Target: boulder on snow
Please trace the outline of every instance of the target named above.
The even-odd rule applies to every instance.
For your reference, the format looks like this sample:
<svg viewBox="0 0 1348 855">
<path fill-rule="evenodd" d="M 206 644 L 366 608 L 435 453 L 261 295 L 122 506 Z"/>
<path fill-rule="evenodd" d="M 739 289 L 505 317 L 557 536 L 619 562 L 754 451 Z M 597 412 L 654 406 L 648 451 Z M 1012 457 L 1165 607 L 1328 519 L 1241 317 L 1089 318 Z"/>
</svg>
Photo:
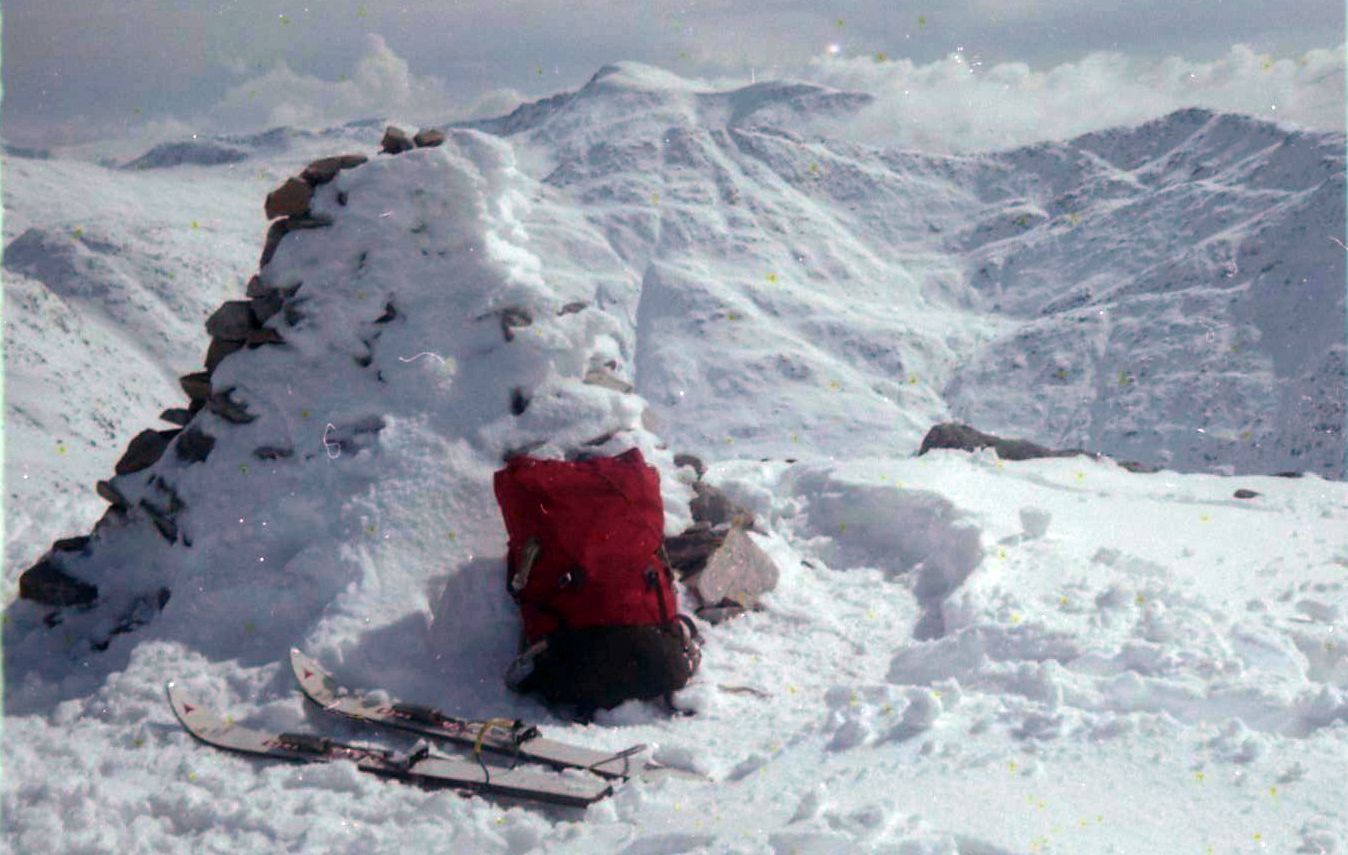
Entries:
<svg viewBox="0 0 1348 855">
<path fill-rule="evenodd" d="M 301 173 L 300 178 L 312 186 L 318 186 L 333 180 L 339 171 L 355 167 L 367 162 L 368 158 L 360 154 L 349 154 L 322 158 L 311 162 Z"/>
<path fill-rule="evenodd" d="M 381 141 L 381 148 L 383 153 L 392 154 L 398 154 L 410 150 L 415 146 L 404 130 L 391 125 L 386 127 L 385 133 Z"/>
<path fill-rule="evenodd" d="M 97 494 L 108 502 L 114 509 L 124 512 L 130 508 L 130 503 L 117 487 L 110 480 L 99 480 L 94 487 Z"/>
<path fill-rule="evenodd" d="M 268 194 L 265 200 L 264 207 L 266 218 L 271 220 L 281 217 L 308 214 L 313 192 L 313 186 L 300 178 L 291 177 L 280 187 Z"/>
<path fill-rule="evenodd" d="M 761 595 L 774 589 L 779 579 L 779 571 L 772 559 L 740 528 L 731 525 L 726 532 L 722 543 L 710 556 L 702 570 L 686 582 L 698 595 L 706 609 L 726 609 L 728 605 L 749 610 L 757 605 Z"/>
<path fill-rule="evenodd" d="M 211 343 L 204 358 L 204 367 L 207 372 L 213 373 L 221 361 L 227 356 L 243 348 L 245 343 L 241 341 L 218 339 L 212 339 Z"/>
<path fill-rule="evenodd" d="M 432 147 L 441 145 L 445 140 L 445 134 L 441 131 L 437 129 L 422 129 L 415 134 L 412 139 L 415 146 L 419 148 L 424 147 Z"/>
<path fill-rule="evenodd" d="M 68 574 L 52 560 L 50 553 L 23 573 L 19 579 L 19 598 L 45 605 L 63 607 L 89 605 L 97 599 L 99 589 L 95 585 L 76 579 Z"/>
<path fill-rule="evenodd" d="M 1234 497 L 1238 499 L 1250 499 L 1258 497 L 1261 493 L 1245 488 L 1239 488 L 1234 493 Z"/>
<path fill-rule="evenodd" d="M 633 391 L 632 385 L 614 376 L 604 368 L 592 368 L 587 371 L 583 379 L 585 384 L 598 386 L 626 394 Z"/>
<path fill-rule="evenodd" d="M 694 455 L 685 453 L 679 453 L 674 456 L 674 463 L 676 467 L 688 466 L 694 469 L 698 480 L 702 478 L 706 471 L 706 466 L 701 459 Z"/>
</svg>

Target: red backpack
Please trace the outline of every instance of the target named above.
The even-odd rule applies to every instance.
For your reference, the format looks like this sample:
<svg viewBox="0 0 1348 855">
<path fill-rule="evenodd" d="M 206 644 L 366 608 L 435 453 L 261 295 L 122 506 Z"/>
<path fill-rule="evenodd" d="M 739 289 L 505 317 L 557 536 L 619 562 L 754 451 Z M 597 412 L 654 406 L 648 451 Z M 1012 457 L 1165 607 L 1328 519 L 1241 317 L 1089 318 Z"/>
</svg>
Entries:
<svg viewBox="0 0 1348 855">
<path fill-rule="evenodd" d="M 633 698 L 665 697 L 685 684 L 701 660 L 691 622 L 679 614 L 671 571 L 663 557 L 663 511 L 657 470 L 646 464 L 638 448 L 620 455 L 573 461 L 541 460 L 518 455 L 494 475 L 494 487 L 509 537 L 506 585 L 521 610 L 527 651 L 513 666 L 508 682 L 519 691 L 538 691 L 552 702 L 575 704 L 583 714 Z"/>
</svg>

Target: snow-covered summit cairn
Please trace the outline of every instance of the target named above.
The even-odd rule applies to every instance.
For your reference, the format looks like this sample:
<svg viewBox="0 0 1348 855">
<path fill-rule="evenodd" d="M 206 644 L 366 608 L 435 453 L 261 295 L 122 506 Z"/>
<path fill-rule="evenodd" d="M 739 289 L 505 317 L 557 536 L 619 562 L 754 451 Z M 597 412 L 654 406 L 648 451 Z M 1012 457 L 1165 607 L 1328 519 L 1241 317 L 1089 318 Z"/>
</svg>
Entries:
<svg viewBox="0 0 1348 855">
<path fill-rule="evenodd" d="M 283 616 L 288 639 L 298 621 L 316 618 L 340 591 L 358 599 L 371 560 L 380 564 L 385 591 L 393 572 L 423 596 L 426 577 L 489 547 L 453 540 L 454 517 L 494 520 L 489 475 L 504 458 L 523 449 L 549 457 L 576 451 L 610 454 L 636 445 L 655 465 L 673 471 L 669 455 L 642 424 L 643 401 L 631 392 L 636 281 L 589 224 L 538 198 L 538 187 L 515 168 L 509 147 L 477 131 L 418 132 L 418 145 L 393 157 L 340 156 L 316 161 L 268 197 L 265 212 L 273 220 L 262 262 L 243 299 L 224 303 L 205 323 L 212 340 L 204 370 L 182 377 L 189 405 L 165 411 L 175 428 L 138 434 L 114 475 L 97 486 L 111 507 L 90 537 L 63 540 L 20 578 L 20 597 L 48 608 L 17 612 L 31 632 L 61 623 L 64 637 L 103 650 L 115 636 L 158 618 L 178 638 L 200 633 L 194 622 L 238 619 L 242 645 L 262 642 L 257 627 Z M 593 246 L 587 269 L 544 274 L 540 258 L 554 240 Z M 667 477 L 667 508 L 687 507 L 687 487 Z M 241 586 L 270 593 L 231 604 L 228 591 Z M 247 613 L 260 601 L 274 604 L 270 615 Z M 545 226 L 535 238 L 526 217 Z M 387 530 L 410 527 L 396 540 Z"/>
</svg>

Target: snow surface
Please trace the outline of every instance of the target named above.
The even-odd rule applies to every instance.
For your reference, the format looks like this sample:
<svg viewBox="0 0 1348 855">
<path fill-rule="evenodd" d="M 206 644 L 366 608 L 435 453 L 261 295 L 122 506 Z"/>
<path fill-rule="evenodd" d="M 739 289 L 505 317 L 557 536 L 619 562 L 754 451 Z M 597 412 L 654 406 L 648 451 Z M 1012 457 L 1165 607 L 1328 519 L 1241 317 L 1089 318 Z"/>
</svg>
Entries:
<svg viewBox="0 0 1348 855">
<path fill-rule="evenodd" d="M 207 462 L 186 465 L 173 454 L 116 482 L 132 501 L 163 502 L 166 484 L 186 503 L 172 546 L 138 512 L 67 566 L 102 591 L 97 607 L 43 624 L 48 611 L 15 599 L 18 575 L 56 538 L 88 531 L 102 506 L 89 490 L 160 407 L 180 405 L 174 376 L 197 369 L 201 322 L 222 300 L 239 297 L 263 236 L 261 197 L 314 155 L 373 150 L 379 129 L 352 125 L 323 136 L 225 141 L 251 154 L 239 163 L 116 171 L 79 163 L 5 158 L 7 460 L 3 832 L 13 852 L 960 852 L 1336 852 L 1348 846 L 1342 765 L 1348 746 L 1348 492 L 1343 477 L 1343 250 L 1343 138 L 1194 110 L 1142 126 L 1004 153 L 949 158 L 862 148 L 803 135 L 811 109 L 848 109 L 848 94 L 785 83 L 709 93 L 641 65 L 602 70 L 590 86 L 478 129 L 452 129 L 445 146 L 375 159 L 318 189 L 313 207 L 335 225 L 286 236 L 265 274 L 272 285 L 300 285 L 299 323 L 271 320 L 288 345 L 238 351 L 213 376 L 258 418 L 241 426 L 202 412 L 193 422 L 217 439 Z M 501 585 L 504 535 L 489 483 L 504 451 L 544 439 L 551 455 L 607 434 L 606 453 L 637 445 L 660 468 L 670 534 L 686 525 L 691 469 L 673 467 L 673 452 L 699 452 L 713 481 L 760 517 L 758 540 L 783 570 L 765 611 L 707 628 L 702 670 L 677 700 L 697 715 L 670 720 L 652 705 L 628 704 L 580 727 L 503 688 L 519 625 Z M 383 782 L 345 765 L 299 766 L 233 757 L 196 744 L 177 727 L 162 692 L 170 677 L 246 724 L 407 743 L 306 709 L 282 663 L 290 645 L 305 647 L 347 682 L 471 716 L 523 716 L 557 737 L 608 749 L 648 742 L 655 758 L 711 780 L 632 781 L 586 812 L 513 805 Z M 1082 457 L 1006 463 L 990 452 L 911 455 L 927 426 L 952 416 L 1048 444 L 1082 446 L 1176 468 L 1146 476 Z M 504 342 L 497 312 L 524 306 L 534 321 Z M 632 394 L 581 382 L 596 367 L 634 385 Z M 108 635 L 128 614 L 152 617 L 133 633 Z M 254 448 L 293 446 L 292 458 L 262 462 Z M 530 398 L 523 415 L 510 414 L 515 387 Z M 173 592 L 161 614 L 149 606 L 161 587 Z M 1315 470 L 1299 480 L 1267 476 L 1290 468 Z"/>
</svg>

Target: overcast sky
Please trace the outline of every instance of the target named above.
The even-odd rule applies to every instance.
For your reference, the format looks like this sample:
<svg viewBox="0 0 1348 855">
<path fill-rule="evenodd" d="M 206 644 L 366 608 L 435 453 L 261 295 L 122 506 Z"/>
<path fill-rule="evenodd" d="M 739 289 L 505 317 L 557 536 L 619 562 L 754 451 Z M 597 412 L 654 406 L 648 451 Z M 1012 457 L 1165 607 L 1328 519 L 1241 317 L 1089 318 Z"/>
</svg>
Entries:
<svg viewBox="0 0 1348 855">
<path fill-rule="evenodd" d="M 880 0 L 828 3 L 779 0 L 513 2 L 509 0 L 417 0 L 401 3 L 347 0 L 203 2 L 199 0 L 4 0 L 3 5 L 3 113 L 0 132 L 11 144 L 44 146 L 129 134 L 161 136 L 194 132 L 247 131 L 282 123 L 315 126 L 374 116 L 433 122 L 508 109 L 518 101 L 578 87 L 604 63 L 632 59 L 712 82 L 786 75 L 876 91 L 932 127 L 928 135 L 971 134 L 989 145 L 1021 141 L 1034 125 L 1053 124 L 1062 111 L 1131 119 L 1185 103 L 1256 112 L 1315 126 L 1343 124 L 1344 0 Z M 1062 133 L 1077 130 L 1082 120 L 1062 118 Z M 874 120 L 893 121 L 893 110 Z"/>
</svg>

